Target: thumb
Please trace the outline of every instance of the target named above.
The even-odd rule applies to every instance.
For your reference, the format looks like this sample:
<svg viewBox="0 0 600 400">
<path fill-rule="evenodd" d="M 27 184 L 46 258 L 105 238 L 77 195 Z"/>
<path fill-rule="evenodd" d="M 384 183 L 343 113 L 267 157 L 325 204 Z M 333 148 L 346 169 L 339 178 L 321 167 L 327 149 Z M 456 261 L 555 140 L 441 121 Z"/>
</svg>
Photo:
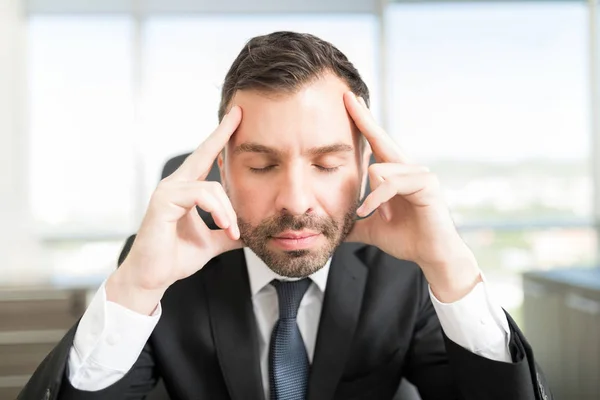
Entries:
<svg viewBox="0 0 600 400">
<path fill-rule="evenodd" d="M 345 238 L 344 242 L 357 242 L 361 243 L 370 244 L 369 233 L 369 229 L 371 217 L 369 217 L 364 219 L 358 220 L 354 225 L 347 237 Z"/>
<path fill-rule="evenodd" d="M 217 251 L 216 256 L 229 251 L 241 248 L 245 245 L 241 239 L 233 240 L 228 234 L 227 230 L 215 230 L 210 232 L 213 237 L 213 242 Z"/>
</svg>

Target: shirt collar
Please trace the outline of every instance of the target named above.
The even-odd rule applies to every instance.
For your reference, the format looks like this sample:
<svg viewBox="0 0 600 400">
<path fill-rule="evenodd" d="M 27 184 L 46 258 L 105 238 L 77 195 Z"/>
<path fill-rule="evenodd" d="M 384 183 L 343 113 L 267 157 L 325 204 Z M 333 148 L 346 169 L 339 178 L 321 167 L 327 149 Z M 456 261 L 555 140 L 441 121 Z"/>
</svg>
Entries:
<svg viewBox="0 0 600 400">
<path fill-rule="evenodd" d="M 250 283 L 251 291 L 253 297 L 274 279 L 283 280 L 296 280 L 293 278 L 283 277 L 273 271 L 248 247 L 243 247 L 248 273 Z M 324 266 L 314 273 L 309 276 L 309 277 L 324 294 L 331 262 L 331 257 Z"/>
</svg>

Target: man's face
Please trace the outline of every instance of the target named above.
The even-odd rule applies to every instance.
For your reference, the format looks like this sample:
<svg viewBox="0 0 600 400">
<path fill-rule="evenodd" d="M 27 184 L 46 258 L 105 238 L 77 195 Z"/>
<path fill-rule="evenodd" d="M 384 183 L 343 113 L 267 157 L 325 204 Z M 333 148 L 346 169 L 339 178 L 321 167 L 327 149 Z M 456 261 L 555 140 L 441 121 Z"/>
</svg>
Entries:
<svg viewBox="0 0 600 400">
<path fill-rule="evenodd" d="M 241 124 L 227 146 L 225 158 L 219 157 L 222 181 L 238 217 L 241 238 L 275 273 L 290 277 L 305 277 L 320 269 L 352 228 L 368 161 L 368 154 L 359 150 L 360 137 L 344 106 L 343 93 L 349 90 L 346 84 L 334 75 L 327 75 L 291 94 L 266 94 L 255 91 L 238 91 L 231 102 L 240 106 L 243 112 Z"/>
</svg>

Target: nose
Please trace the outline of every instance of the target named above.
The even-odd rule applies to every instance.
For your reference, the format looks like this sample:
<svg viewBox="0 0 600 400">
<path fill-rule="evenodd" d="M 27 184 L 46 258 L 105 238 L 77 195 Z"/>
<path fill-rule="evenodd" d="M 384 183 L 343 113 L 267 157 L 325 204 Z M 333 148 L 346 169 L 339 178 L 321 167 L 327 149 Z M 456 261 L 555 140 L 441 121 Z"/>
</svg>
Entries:
<svg viewBox="0 0 600 400">
<path fill-rule="evenodd" d="M 289 168 L 278 183 L 278 191 L 276 201 L 276 207 L 280 212 L 292 215 L 303 215 L 313 211 L 314 203 L 314 198 L 313 189 L 311 185 L 310 171 L 306 171 L 302 166 L 298 165 Z"/>
</svg>

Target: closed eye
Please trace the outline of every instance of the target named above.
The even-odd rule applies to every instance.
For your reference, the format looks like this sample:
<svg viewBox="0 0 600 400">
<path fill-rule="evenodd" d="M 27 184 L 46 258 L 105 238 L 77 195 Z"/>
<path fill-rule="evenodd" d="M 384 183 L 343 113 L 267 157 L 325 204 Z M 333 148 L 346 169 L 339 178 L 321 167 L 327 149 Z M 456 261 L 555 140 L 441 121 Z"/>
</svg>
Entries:
<svg viewBox="0 0 600 400">
<path fill-rule="evenodd" d="M 268 172 L 272 170 L 277 166 L 275 165 L 269 165 L 269 166 L 258 168 L 249 167 L 249 168 L 251 172 L 261 174 L 259 173 L 264 173 Z M 339 166 L 331 167 L 327 167 L 315 164 L 314 166 L 321 172 L 330 173 L 336 172 L 339 168 Z"/>
<path fill-rule="evenodd" d="M 264 173 L 269 171 L 276 167 L 274 166 L 276 165 L 271 165 L 261 168 L 257 168 L 249 167 L 250 171 L 254 173 Z"/>
<path fill-rule="evenodd" d="M 323 172 L 330 173 L 332 173 L 338 170 L 339 168 L 339 166 L 331 167 L 326 167 L 318 165 L 315 165 L 315 167 L 319 170 Z"/>
</svg>

